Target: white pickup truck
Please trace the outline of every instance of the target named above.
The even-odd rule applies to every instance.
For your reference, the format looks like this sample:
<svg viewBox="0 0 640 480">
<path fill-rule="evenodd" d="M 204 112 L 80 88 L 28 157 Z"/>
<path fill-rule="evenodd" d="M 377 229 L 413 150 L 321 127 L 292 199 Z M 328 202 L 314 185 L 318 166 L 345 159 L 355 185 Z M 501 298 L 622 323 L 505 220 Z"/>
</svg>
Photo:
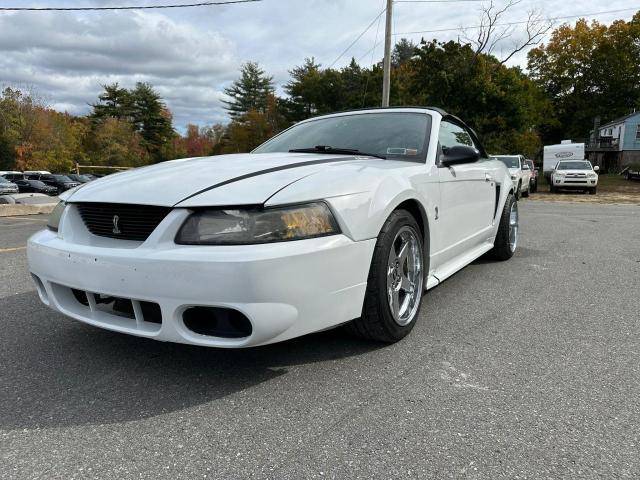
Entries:
<svg viewBox="0 0 640 480">
<path fill-rule="evenodd" d="M 529 165 L 523 155 L 493 155 L 492 157 L 496 158 L 506 165 L 509 170 L 516 194 L 516 198 L 523 197 L 528 197 L 531 192 L 531 178 L 533 174 Z"/>
</svg>

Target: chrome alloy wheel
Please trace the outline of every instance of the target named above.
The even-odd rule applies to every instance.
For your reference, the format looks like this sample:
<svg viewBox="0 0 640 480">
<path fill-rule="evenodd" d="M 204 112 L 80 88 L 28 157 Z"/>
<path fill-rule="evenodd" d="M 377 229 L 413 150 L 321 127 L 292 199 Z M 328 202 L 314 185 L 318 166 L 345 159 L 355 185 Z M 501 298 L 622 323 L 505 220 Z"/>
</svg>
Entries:
<svg viewBox="0 0 640 480">
<path fill-rule="evenodd" d="M 509 220 L 509 245 L 511 252 L 515 252 L 517 247 L 519 228 L 519 216 L 518 205 L 517 201 L 512 204 L 510 211 Z"/>
<path fill-rule="evenodd" d="M 410 226 L 404 226 L 397 233 L 391 246 L 388 262 L 387 275 L 387 290 L 388 302 L 391 313 L 396 323 L 402 326 L 408 325 L 414 318 L 420 303 L 423 287 L 423 255 L 417 233 Z"/>
</svg>

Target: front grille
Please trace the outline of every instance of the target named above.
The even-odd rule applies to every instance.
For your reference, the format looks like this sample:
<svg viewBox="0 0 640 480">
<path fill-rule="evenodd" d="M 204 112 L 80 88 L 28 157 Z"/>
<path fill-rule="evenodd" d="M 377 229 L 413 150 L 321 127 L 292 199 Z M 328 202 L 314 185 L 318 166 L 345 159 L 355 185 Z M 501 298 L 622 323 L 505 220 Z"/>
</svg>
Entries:
<svg viewBox="0 0 640 480">
<path fill-rule="evenodd" d="M 76 206 L 85 225 L 90 232 L 95 235 L 125 240 L 145 241 L 172 209 L 168 207 L 105 203 L 77 203 Z"/>
</svg>

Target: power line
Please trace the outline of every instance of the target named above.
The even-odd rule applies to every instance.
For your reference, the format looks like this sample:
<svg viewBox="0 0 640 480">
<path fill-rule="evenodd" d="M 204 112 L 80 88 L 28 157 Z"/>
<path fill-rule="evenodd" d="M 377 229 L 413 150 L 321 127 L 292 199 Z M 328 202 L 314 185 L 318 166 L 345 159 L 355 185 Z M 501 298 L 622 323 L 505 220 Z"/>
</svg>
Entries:
<svg viewBox="0 0 640 480">
<path fill-rule="evenodd" d="M 640 6 L 637 7 L 614 10 L 586 13 L 578 15 L 563 16 L 546 19 L 550 21 L 569 19 L 594 16 L 605 14 L 622 12 L 640 9 Z M 462 27 L 452 28 L 448 28 L 429 30 L 406 32 L 402 32 L 394 33 L 394 35 L 406 35 L 426 33 L 437 33 L 455 31 L 459 31 Z M 529 23 L 527 19 L 522 21 L 509 22 L 493 25 L 496 26 L 509 26 Z M 477 25 L 463 28 L 467 29 L 473 29 L 482 28 L 482 26 Z"/>
<path fill-rule="evenodd" d="M 371 66 L 373 66 L 373 62 L 376 48 L 378 44 L 378 38 L 380 27 L 381 19 L 381 15 L 378 20 L 375 39 L 373 48 L 366 54 L 371 53 Z M 366 96 L 371 75 L 373 68 L 368 71 L 362 100 L 362 107 L 365 107 L 366 100 Z M 383 5 L 385 4 L 385 0 L 383 0 Z M 360 62 L 363 57 L 357 61 Z"/>
<path fill-rule="evenodd" d="M 486 0 L 395 0 L 394 4 L 395 3 L 451 3 L 472 2 L 483 2 Z"/>
<path fill-rule="evenodd" d="M 333 61 L 329 68 L 331 68 L 351 49 L 369 30 L 381 16 L 386 10 L 386 8 L 380 12 L 364 30 L 337 58 Z"/>
<path fill-rule="evenodd" d="M 262 2 L 264 0 L 227 0 L 225 1 L 213 1 L 185 4 L 154 5 L 148 6 L 125 6 L 103 7 L 0 7 L 0 11 L 98 11 L 121 10 L 137 10 L 160 9 L 185 8 L 212 6 L 216 6 L 234 4 Z"/>
</svg>

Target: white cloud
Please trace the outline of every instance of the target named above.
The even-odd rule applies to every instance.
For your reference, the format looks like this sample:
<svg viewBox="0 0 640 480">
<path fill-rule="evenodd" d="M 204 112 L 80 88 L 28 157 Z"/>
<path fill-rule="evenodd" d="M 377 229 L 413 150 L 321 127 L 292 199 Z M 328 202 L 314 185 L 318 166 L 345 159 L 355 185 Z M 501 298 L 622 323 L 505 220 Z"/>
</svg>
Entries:
<svg viewBox="0 0 640 480">
<path fill-rule="evenodd" d="M 107 13 L 0 13 L 0 84 L 32 85 L 56 108 L 78 114 L 87 112 L 89 103 L 95 102 L 103 84 L 117 82 L 130 88 L 137 81 L 148 81 L 158 89 L 174 114 L 174 122 L 180 129 L 190 122 L 203 124 L 227 119 L 221 101 L 223 88 L 236 77 L 241 63 L 250 60 L 258 61 L 280 86 L 287 81 L 289 69 L 311 56 L 327 67 L 356 38 L 384 6 L 385 0 L 265 0 L 264 2 L 233 6 L 154 11 Z M 478 24 L 478 3 L 396 3 L 394 24 L 396 31 L 407 32 Z M 554 0 L 524 0 L 508 14 L 507 21 L 522 20 L 531 8 L 538 8 L 547 17 L 629 8 L 628 0 L 611 0 L 604 6 L 593 0 L 561 4 Z M 377 38 L 378 46 L 373 54 L 374 61 L 381 59 L 384 18 L 379 27 L 375 24 L 336 66 L 345 65 L 353 55 L 364 65 L 370 63 L 372 56 L 368 54 Z M 109 5 L 162 3 L 155 0 L 86 0 L 82 1 L 58 0 L 28 1 L 34 5 Z M 422 37 L 443 40 L 458 39 L 459 32 L 409 35 L 416 42 Z M 605 23 L 617 18 L 631 18 L 633 11 L 599 17 Z M 509 64 L 526 64 L 526 51 L 511 59 Z M 24 3 L 17 0 L 0 0 L 0 5 L 15 5 Z"/>
</svg>

